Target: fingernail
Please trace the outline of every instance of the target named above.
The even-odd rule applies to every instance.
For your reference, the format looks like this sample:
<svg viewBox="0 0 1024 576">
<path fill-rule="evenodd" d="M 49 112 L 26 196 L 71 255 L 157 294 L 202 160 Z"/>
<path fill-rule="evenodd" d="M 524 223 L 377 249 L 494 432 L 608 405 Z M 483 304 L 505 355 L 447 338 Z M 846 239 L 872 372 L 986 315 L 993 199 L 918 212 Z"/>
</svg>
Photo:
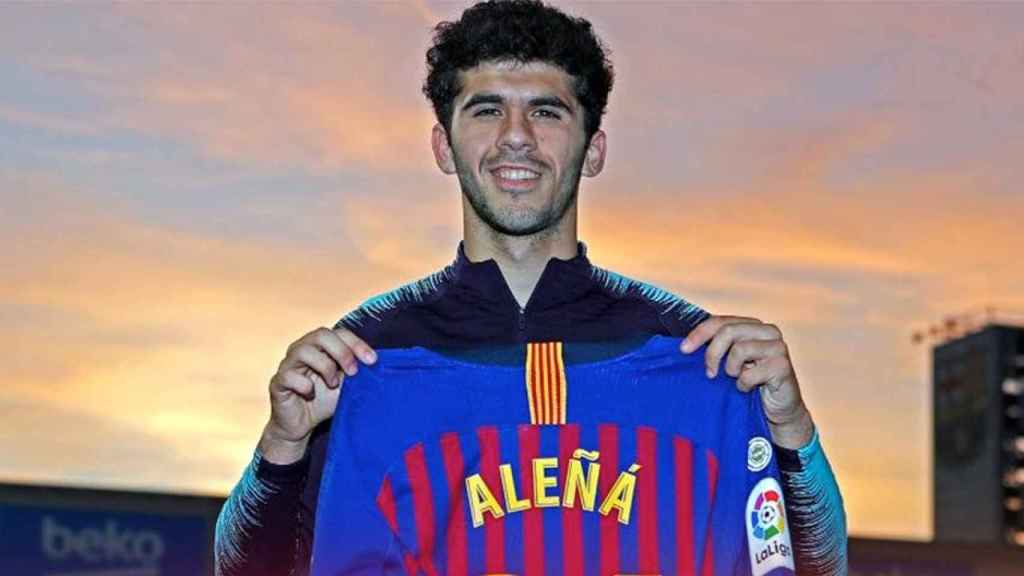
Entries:
<svg viewBox="0 0 1024 576">
<path fill-rule="evenodd" d="M 374 363 L 377 359 L 377 354 L 372 350 L 368 350 L 364 355 L 364 361 L 367 363 Z"/>
<path fill-rule="evenodd" d="M 712 368 L 708 367 L 707 369 L 706 367 L 706 374 L 709 379 L 714 377 L 714 374 Z"/>
<path fill-rule="evenodd" d="M 682 346 L 682 350 L 684 353 L 688 353 L 692 352 L 692 343 L 688 340 L 684 340 Z"/>
</svg>

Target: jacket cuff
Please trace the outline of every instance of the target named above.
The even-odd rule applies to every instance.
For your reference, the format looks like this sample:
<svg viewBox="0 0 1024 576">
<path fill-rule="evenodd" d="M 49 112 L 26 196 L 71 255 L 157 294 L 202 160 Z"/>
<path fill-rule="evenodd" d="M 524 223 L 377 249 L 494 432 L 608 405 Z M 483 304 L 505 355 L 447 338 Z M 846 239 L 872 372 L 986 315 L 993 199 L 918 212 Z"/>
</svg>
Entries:
<svg viewBox="0 0 1024 576">
<path fill-rule="evenodd" d="M 256 478 L 269 484 L 276 485 L 296 484 L 300 483 L 305 479 L 309 466 L 309 452 L 307 451 L 300 460 L 290 464 L 275 464 L 265 459 L 258 448 L 254 454 L 253 467 Z"/>
<path fill-rule="evenodd" d="M 795 450 L 779 446 L 773 443 L 773 447 L 776 454 L 778 464 L 781 470 L 788 472 L 800 472 L 804 470 L 811 461 L 821 453 L 821 447 L 817 427 L 815 426 L 810 440 L 803 446 Z"/>
</svg>

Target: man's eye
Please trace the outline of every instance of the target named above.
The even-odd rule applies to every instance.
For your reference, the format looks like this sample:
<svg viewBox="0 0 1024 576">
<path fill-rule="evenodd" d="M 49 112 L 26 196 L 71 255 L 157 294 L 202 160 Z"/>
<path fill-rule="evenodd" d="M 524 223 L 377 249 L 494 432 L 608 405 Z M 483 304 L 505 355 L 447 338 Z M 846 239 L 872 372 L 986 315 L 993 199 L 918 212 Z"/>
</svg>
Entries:
<svg viewBox="0 0 1024 576">
<path fill-rule="evenodd" d="M 474 113 L 474 116 L 486 116 L 497 115 L 499 112 L 499 110 L 495 108 L 481 108 Z"/>
<path fill-rule="evenodd" d="M 559 113 L 555 111 L 548 109 L 538 109 L 535 113 L 541 117 L 557 119 L 561 117 Z"/>
</svg>

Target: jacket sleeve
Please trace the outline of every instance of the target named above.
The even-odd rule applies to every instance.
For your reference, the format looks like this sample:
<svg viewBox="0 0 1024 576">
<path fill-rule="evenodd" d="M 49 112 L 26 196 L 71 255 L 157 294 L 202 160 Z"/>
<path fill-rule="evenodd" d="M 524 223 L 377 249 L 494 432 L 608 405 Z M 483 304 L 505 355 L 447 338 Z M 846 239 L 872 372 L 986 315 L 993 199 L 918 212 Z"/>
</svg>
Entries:
<svg viewBox="0 0 1024 576">
<path fill-rule="evenodd" d="M 303 487 L 308 471 L 308 456 L 293 464 L 277 465 L 264 460 L 258 449 L 222 508 L 217 521 L 215 533 L 214 564 L 216 576 L 282 576 L 293 574 L 299 544 L 300 524 L 299 512 Z"/>
<path fill-rule="evenodd" d="M 264 460 L 258 450 L 227 499 L 219 515 L 215 531 L 214 564 L 216 576 L 305 576 L 309 571 L 316 503 L 330 418 L 315 428 L 303 460 L 287 465 L 276 465 Z M 335 322 L 334 328 L 349 328 L 373 347 L 378 347 L 377 331 L 380 327 L 379 318 L 368 315 L 362 307 Z M 353 318 L 363 318 L 364 322 L 356 323 Z"/>
<path fill-rule="evenodd" d="M 846 576 L 848 572 L 846 517 L 843 502 L 837 482 L 820 442 L 816 428 L 811 440 L 807 445 L 793 451 L 775 445 L 781 475 L 787 515 L 792 529 L 792 541 L 797 574 L 801 576 Z"/>
</svg>

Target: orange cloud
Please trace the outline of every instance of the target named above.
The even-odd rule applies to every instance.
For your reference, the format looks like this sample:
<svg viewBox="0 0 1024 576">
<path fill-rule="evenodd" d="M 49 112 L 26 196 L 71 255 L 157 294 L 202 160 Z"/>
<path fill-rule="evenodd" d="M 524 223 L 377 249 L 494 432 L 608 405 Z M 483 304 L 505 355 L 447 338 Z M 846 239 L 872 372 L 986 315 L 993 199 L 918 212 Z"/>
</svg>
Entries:
<svg viewBox="0 0 1024 576">
<path fill-rule="evenodd" d="M 226 240 L 147 225 L 118 210 L 92 205 L 80 192 L 52 178 L 9 175 L 0 178 L 0 189 L 10 192 L 11 211 L 0 217 L 5 233 L 16 240 L 20 249 L 3 252 L 0 265 L 14 274 L 0 288 L 0 310 L 5 320 L 0 345 L 8 352 L 3 386 L 17 402 L 25 404 L 33 422 L 46 422 L 47 431 L 24 443 L 24 434 L 42 424 L 26 425 L 24 416 L 1 419 L 0 438 L 21 439 L 4 449 L 11 457 L 0 465 L 0 476 L 8 478 L 65 479 L 79 483 L 137 483 L 169 489 L 225 492 L 233 484 L 250 454 L 267 415 L 266 386 L 289 343 L 318 326 L 328 326 L 370 294 L 367 287 L 393 285 L 387 270 L 369 265 L 340 235 L 335 244 L 298 250 L 289 245 Z M 169 479 L 159 471 L 176 461 L 184 462 L 182 474 Z M 102 456 L 102 461 L 60 455 L 68 450 Z M 124 446 L 113 440 L 121 434 L 135 439 Z M 154 452 L 147 458 L 134 457 L 144 449 Z M 63 459 L 61 468 L 51 465 L 54 458 Z"/>
</svg>

